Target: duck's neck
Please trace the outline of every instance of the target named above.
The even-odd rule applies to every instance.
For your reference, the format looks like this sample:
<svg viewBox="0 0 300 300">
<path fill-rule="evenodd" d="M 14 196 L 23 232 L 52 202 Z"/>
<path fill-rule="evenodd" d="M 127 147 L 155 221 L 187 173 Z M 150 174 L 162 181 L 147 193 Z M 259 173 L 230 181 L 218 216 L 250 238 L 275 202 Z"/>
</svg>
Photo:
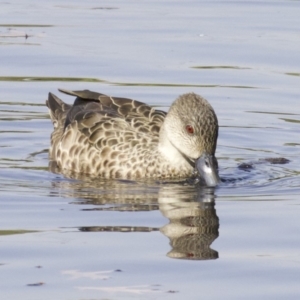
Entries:
<svg viewBox="0 0 300 300">
<path fill-rule="evenodd" d="M 171 166 L 177 169 L 192 171 L 193 169 L 192 167 L 179 150 L 172 144 L 168 138 L 167 133 L 163 123 L 159 136 L 159 141 L 158 150 L 162 156 L 169 164 Z"/>
</svg>

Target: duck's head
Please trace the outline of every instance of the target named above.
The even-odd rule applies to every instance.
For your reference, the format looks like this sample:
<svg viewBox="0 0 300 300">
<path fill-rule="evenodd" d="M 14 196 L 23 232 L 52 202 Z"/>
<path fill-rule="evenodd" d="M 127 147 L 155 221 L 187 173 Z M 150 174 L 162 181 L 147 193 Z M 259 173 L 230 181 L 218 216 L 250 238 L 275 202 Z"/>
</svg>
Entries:
<svg viewBox="0 0 300 300">
<path fill-rule="evenodd" d="M 218 121 L 215 113 L 211 105 L 202 97 L 193 93 L 189 93 L 180 96 L 171 106 L 164 123 L 165 137 L 191 165 L 195 167 L 201 177 L 208 186 L 215 186 L 219 183 L 218 168 L 217 161 L 215 157 L 215 152 L 217 143 L 218 131 Z"/>
</svg>

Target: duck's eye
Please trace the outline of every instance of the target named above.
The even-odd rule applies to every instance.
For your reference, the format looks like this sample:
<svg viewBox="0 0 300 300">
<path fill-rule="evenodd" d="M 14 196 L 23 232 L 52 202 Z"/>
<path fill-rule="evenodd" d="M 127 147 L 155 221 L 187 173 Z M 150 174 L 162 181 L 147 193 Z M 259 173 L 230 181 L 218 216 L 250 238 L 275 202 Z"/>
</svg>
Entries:
<svg viewBox="0 0 300 300">
<path fill-rule="evenodd" d="M 186 125 L 186 132 L 191 135 L 195 134 L 194 133 L 194 129 L 192 125 Z"/>
</svg>

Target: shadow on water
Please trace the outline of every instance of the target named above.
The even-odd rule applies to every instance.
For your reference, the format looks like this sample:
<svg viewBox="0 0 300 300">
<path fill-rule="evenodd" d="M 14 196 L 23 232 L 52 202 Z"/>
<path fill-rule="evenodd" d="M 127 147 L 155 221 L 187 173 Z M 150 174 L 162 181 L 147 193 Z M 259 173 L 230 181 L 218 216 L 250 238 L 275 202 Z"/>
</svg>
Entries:
<svg viewBox="0 0 300 300">
<path fill-rule="evenodd" d="M 75 199 L 71 204 L 84 206 L 91 205 L 93 206 L 88 208 L 84 207 L 82 211 L 115 211 L 132 213 L 159 210 L 162 215 L 170 221 L 162 227 L 140 226 L 80 226 L 78 229 L 83 232 L 117 232 L 126 233 L 159 231 L 169 239 L 170 243 L 171 249 L 167 254 L 168 257 L 173 258 L 193 260 L 205 260 L 218 258 L 218 252 L 209 247 L 219 235 L 219 221 L 215 207 L 215 189 L 198 186 L 190 186 L 177 183 L 170 183 L 160 184 L 153 182 L 137 182 L 125 180 L 88 180 L 70 180 L 54 181 L 52 191 L 54 196 L 58 191 L 61 196 Z"/>
<path fill-rule="evenodd" d="M 102 83 L 117 86 L 129 86 L 152 87 L 189 87 L 194 88 L 198 87 L 205 88 L 226 88 L 249 89 L 256 89 L 260 87 L 240 85 L 233 85 L 235 86 L 230 85 L 208 84 L 197 84 L 175 83 L 160 83 L 138 82 L 115 82 L 97 78 L 91 78 L 83 77 L 85 78 L 75 77 L 41 77 L 25 76 L 27 77 L 21 76 L 0 76 L 0 81 L 19 82 L 81 82 Z"/>
<path fill-rule="evenodd" d="M 24 28 L 22 27 L 37 28 L 41 28 L 54 27 L 54 25 L 38 24 L 0 24 L 0 27 L 7 27 L 11 28 L 12 26 L 12 28 L 16 27 L 20 27 Z"/>
</svg>

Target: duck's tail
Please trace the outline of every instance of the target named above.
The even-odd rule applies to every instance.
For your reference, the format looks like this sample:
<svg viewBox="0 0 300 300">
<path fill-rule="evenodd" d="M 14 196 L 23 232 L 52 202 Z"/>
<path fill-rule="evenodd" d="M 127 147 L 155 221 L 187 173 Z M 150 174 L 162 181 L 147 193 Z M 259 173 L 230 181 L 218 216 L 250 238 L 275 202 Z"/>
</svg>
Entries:
<svg viewBox="0 0 300 300">
<path fill-rule="evenodd" d="M 64 131 L 65 122 L 68 111 L 70 110 L 71 106 L 65 103 L 53 94 L 49 92 L 48 100 L 46 100 L 46 104 L 49 109 L 49 113 L 54 127 L 54 130 L 51 135 L 51 146 L 49 150 L 49 154 L 50 160 L 56 160 L 57 146 L 58 148 L 59 143 Z"/>
<path fill-rule="evenodd" d="M 66 116 L 71 106 L 65 103 L 60 99 L 58 97 L 51 93 L 49 93 L 48 98 L 48 100 L 46 100 L 46 104 L 49 109 L 49 113 L 54 127 L 54 129 L 61 128 L 63 129 L 64 127 Z"/>
</svg>

